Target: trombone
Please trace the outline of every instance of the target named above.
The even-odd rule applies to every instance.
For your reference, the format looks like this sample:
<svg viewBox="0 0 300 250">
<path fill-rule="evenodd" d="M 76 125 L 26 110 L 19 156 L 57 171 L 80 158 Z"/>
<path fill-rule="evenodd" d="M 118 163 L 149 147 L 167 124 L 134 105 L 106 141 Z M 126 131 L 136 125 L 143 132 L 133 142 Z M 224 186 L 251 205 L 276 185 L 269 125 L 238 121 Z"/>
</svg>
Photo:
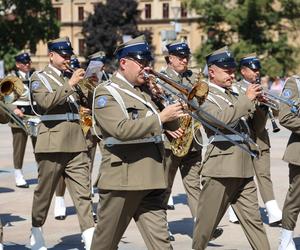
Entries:
<svg viewBox="0 0 300 250">
<path fill-rule="evenodd" d="M 227 135 L 222 132 L 218 129 L 211 125 L 198 115 L 193 112 L 197 111 L 203 114 L 209 119 L 213 121 L 221 127 L 228 130 L 234 134 L 242 138 L 242 141 L 248 144 L 252 144 L 258 147 L 258 145 L 247 135 L 238 132 L 232 128 L 216 118 L 202 109 L 200 105 L 203 104 L 198 102 L 198 106 L 193 102 L 192 102 L 191 93 L 197 91 L 193 88 L 190 90 L 181 86 L 175 81 L 171 79 L 163 74 L 157 72 L 152 69 L 150 69 L 148 74 L 151 74 L 160 79 L 179 91 L 180 93 L 176 92 L 169 87 L 164 84 L 160 86 L 175 96 L 176 96 L 181 100 L 188 105 L 189 108 L 184 111 L 191 116 L 191 117 L 200 122 L 205 126 L 217 134 L 222 136 L 236 146 L 240 148 L 252 156 L 257 158 L 257 154 L 253 152 L 247 147 L 242 144 L 240 144 L 233 140 Z M 197 95 L 196 96 L 197 99 Z"/>
</svg>

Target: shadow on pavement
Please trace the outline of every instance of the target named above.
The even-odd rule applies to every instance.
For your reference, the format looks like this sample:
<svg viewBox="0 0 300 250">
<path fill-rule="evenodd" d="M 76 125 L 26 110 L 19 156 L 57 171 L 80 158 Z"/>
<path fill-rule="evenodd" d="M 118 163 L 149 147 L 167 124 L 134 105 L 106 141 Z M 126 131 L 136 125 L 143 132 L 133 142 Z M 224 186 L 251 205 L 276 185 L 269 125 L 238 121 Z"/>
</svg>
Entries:
<svg viewBox="0 0 300 250">
<path fill-rule="evenodd" d="M 0 193 L 5 193 L 14 192 L 15 190 L 10 188 L 4 187 L 0 187 Z"/>
<path fill-rule="evenodd" d="M 171 196 L 173 197 L 173 199 L 174 204 L 187 204 L 187 195 L 182 193 L 175 196 Z"/>
<path fill-rule="evenodd" d="M 178 234 L 187 235 L 191 238 L 192 238 L 193 232 L 193 219 L 191 218 L 184 218 L 180 220 L 172 221 L 168 222 L 170 229 L 173 234 Z"/>
<path fill-rule="evenodd" d="M 12 243 L 8 243 L 4 242 L 4 249 L 7 250 L 15 250 L 30 249 L 24 245 L 21 245 Z"/>
<path fill-rule="evenodd" d="M 27 219 L 21 217 L 17 215 L 7 214 L 0 214 L 1 221 L 4 226 L 12 226 L 11 223 L 14 222 L 23 221 Z"/>
<path fill-rule="evenodd" d="M 30 185 L 36 185 L 38 183 L 38 179 L 36 178 L 32 179 L 26 179 L 26 182 Z"/>
<path fill-rule="evenodd" d="M 48 247 L 48 250 L 64 250 L 69 249 L 84 250 L 84 246 L 82 242 L 81 244 L 81 234 L 72 234 L 74 235 L 69 235 L 61 238 L 61 241 L 55 245 L 51 247 Z"/>
</svg>

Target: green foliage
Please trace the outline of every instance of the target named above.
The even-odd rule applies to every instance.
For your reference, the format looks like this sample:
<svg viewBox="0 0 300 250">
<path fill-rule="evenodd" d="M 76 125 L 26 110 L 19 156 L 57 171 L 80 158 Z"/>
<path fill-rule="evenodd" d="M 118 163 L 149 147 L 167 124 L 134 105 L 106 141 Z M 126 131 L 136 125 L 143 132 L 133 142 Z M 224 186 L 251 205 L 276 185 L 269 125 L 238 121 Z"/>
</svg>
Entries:
<svg viewBox="0 0 300 250">
<path fill-rule="evenodd" d="M 8 70 L 12 68 L 14 64 L 13 57 L 19 50 L 28 49 L 32 52 L 36 52 L 36 44 L 40 41 L 46 41 L 59 35 L 59 26 L 55 19 L 55 13 L 50 0 L 4 0 L 0 2 L 0 33 L 2 34 L 0 37 L 0 58 L 4 59 L 6 70 Z"/>
<path fill-rule="evenodd" d="M 299 27 L 300 13 L 300 1 L 298 0 L 203 0 L 187 0 L 186 3 L 200 15 L 200 26 L 204 29 L 207 34 L 207 40 L 196 52 L 196 58 L 201 65 L 205 65 L 205 55 L 228 44 L 236 56 L 237 62 L 243 55 L 255 52 L 261 57 L 264 73 L 272 77 L 279 76 L 284 76 L 290 73 L 294 73 L 299 62 L 296 59 L 300 50 L 289 43 L 287 37 L 292 37 L 295 30 Z"/>
<path fill-rule="evenodd" d="M 105 3 L 98 3 L 94 9 L 94 13 L 89 16 L 83 25 L 83 33 L 85 38 L 86 46 L 85 54 L 86 58 L 91 54 L 100 50 L 105 51 L 107 59 L 109 64 L 113 65 L 114 58 L 113 54 L 117 46 L 122 43 L 122 39 L 123 35 L 127 35 L 135 37 L 141 34 L 145 34 L 149 43 L 151 40 L 151 33 L 148 31 L 142 32 L 138 30 L 137 23 L 140 14 L 137 8 L 138 6 L 137 1 L 133 0 L 125 0 L 121 1 L 117 0 L 110 0 Z"/>
</svg>

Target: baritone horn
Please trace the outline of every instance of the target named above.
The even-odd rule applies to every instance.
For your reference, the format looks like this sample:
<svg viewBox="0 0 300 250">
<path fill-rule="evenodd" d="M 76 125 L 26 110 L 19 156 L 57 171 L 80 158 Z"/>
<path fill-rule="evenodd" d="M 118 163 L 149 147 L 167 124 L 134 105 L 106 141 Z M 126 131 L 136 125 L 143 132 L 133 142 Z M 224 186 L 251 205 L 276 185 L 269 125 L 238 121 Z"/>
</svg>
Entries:
<svg viewBox="0 0 300 250">
<path fill-rule="evenodd" d="M 171 140 L 170 145 L 171 143 L 171 149 L 174 155 L 178 157 L 184 157 L 188 153 L 194 137 L 196 131 L 200 129 L 201 125 L 199 121 L 193 122 L 192 118 L 189 114 L 188 116 L 184 116 L 179 118 L 180 127 L 183 131 L 183 136 L 176 139 Z M 200 73 L 193 85 L 194 86 L 190 89 L 185 88 L 178 84 L 171 81 L 168 77 L 163 74 L 154 71 L 151 69 L 149 73 L 162 80 L 165 82 L 169 83 L 172 87 L 176 89 L 186 96 L 190 102 L 195 96 L 200 106 L 204 102 L 208 94 L 208 84 L 201 79 Z M 188 107 L 191 111 L 193 108 L 188 105 Z"/>
</svg>

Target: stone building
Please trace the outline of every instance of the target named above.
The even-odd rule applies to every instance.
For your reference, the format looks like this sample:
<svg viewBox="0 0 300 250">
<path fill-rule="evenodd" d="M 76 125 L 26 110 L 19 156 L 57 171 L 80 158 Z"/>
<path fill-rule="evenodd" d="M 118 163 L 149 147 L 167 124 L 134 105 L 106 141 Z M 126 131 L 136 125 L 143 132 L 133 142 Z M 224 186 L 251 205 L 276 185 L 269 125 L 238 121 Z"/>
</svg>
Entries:
<svg viewBox="0 0 300 250">
<path fill-rule="evenodd" d="M 184 6 L 180 0 L 138 0 L 138 8 L 141 14 L 141 19 L 138 24 L 139 30 L 150 30 L 153 34 L 153 43 L 155 47 L 155 68 L 159 70 L 164 63 L 163 48 L 166 40 L 179 39 L 181 38 L 186 40 L 191 48 L 193 52 L 200 46 L 201 42 L 204 38 L 203 33 L 198 27 L 197 20 L 197 15 L 193 12 L 188 11 Z M 52 0 L 53 7 L 55 8 L 57 19 L 61 22 L 60 36 L 67 36 L 70 38 L 75 54 L 79 56 L 79 60 L 83 63 L 84 59 L 83 54 L 85 46 L 84 38 L 82 32 L 82 23 L 90 13 L 93 13 L 94 5 L 104 0 Z M 33 65 L 36 69 L 40 69 L 48 63 L 47 52 L 47 45 L 41 42 L 37 45 L 37 52 L 32 56 Z"/>
</svg>

